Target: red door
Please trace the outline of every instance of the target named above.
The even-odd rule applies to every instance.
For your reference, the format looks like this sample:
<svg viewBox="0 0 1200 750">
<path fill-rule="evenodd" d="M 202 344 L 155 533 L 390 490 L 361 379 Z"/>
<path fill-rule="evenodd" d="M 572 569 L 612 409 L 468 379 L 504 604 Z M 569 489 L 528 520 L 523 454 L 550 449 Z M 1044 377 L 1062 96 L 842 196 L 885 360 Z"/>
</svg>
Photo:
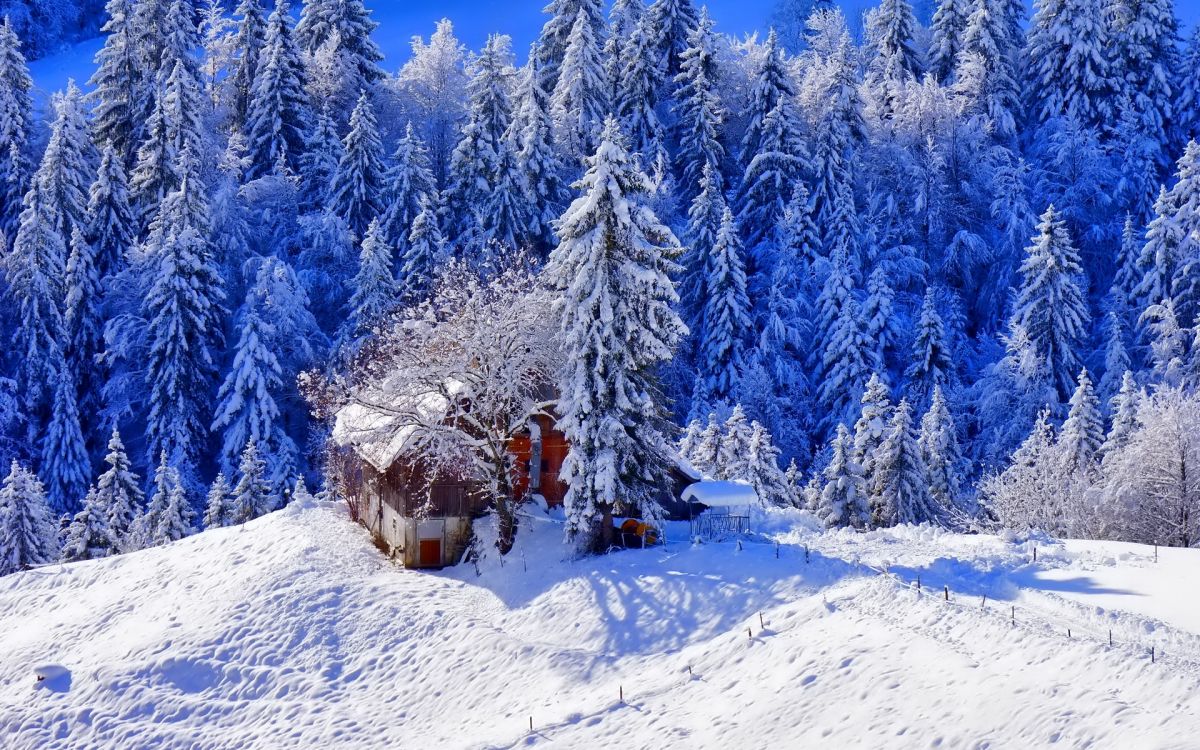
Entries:
<svg viewBox="0 0 1200 750">
<path fill-rule="evenodd" d="M 441 539 L 423 539 L 419 541 L 419 564 L 424 567 L 442 567 Z"/>
</svg>

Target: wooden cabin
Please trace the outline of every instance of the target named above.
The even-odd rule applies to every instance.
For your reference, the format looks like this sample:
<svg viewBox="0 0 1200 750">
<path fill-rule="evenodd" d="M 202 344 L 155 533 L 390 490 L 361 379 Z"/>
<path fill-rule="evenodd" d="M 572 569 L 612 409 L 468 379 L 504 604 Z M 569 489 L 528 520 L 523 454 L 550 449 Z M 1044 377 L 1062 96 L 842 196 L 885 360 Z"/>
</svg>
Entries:
<svg viewBox="0 0 1200 750">
<path fill-rule="evenodd" d="M 390 435 L 386 440 L 356 439 L 341 416 L 334 432 L 339 483 L 357 520 L 366 525 L 381 548 L 410 568 L 438 568 L 459 563 L 470 542 L 472 521 L 488 513 L 488 506 L 463 478 L 440 476 L 430 483 L 404 452 L 404 433 Z M 570 445 L 551 415 L 540 415 L 531 420 L 528 428 L 511 441 L 509 449 L 516 460 L 515 492 L 521 497 L 540 497 L 549 508 L 562 506 L 567 488 L 559 476 Z M 671 485 L 663 488 L 659 501 L 669 518 L 687 520 L 692 510 L 683 498 L 683 490 L 701 477 L 681 462 L 673 471 Z"/>
</svg>

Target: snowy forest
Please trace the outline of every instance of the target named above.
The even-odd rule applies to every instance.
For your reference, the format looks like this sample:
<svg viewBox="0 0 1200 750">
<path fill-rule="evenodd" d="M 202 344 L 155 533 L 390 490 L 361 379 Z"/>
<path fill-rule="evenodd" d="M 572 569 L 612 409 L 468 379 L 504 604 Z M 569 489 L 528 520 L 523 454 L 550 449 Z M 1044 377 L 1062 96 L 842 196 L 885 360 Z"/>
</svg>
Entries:
<svg viewBox="0 0 1200 750">
<path fill-rule="evenodd" d="M 568 537 L 594 547 L 598 517 L 615 509 L 655 517 L 655 492 L 676 452 L 711 478 L 749 480 L 765 503 L 809 508 L 831 528 L 931 522 L 954 528 L 1040 528 L 1056 534 L 1195 545 L 1200 498 L 1200 144 L 1200 32 L 1183 39 L 1171 0 L 1039 0 L 1030 17 L 1021 0 L 942 0 L 923 25 L 907 0 L 882 0 L 856 40 L 839 8 L 817 2 L 799 34 L 731 37 L 692 0 L 552 0 L 539 38 L 526 55 L 501 34 L 470 52 L 445 19 L 394 74 L 386 71 L 363 0 L 275 1 L 109 0 L 91 80 L 69 85 L 37 113 L 24 51 L 39 49 L 37 4 L 0 25 L 0 233 L 3 274 L 0 458 L 11 467 L 0 494 L 0 573 L 55 559 L 86 559 L 140 548 L 257 516 L 322 482 L 329 416 L 353 385 L 405 358 L 461 383 L 488 363 L 468 399 L 510 416 L 538 408 L 540 386 L 552 382 L 567 437 Z M 503 460 L 479 477 L 499 493 Z M 442 443 L 448 452 L 478 450 L 479 440 Z"/>
</svg>

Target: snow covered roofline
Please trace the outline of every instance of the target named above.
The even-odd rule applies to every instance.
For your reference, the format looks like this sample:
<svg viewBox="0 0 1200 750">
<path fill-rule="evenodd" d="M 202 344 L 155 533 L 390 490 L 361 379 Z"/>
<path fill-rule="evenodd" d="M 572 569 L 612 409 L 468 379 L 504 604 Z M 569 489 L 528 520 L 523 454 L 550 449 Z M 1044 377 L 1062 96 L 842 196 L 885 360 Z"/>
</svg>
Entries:
<svg viewBox="0 0 1200 750">
<path fill-rule="evenodd" d="M 331 438 L 339 446 L 350 448 L 379 472 L 386 472 L 409 447 L 409 440 L 421 425 L 440 421 L 448 412 L 451 405 L 444 393 L 432 392 L 415 393 L 409 379 L 394 374 L 378 386 L 360 388 L 350 403 L 338 410 Z M 462 390 L 462 383 L 450 382 L 446 384 L 446 393 L 452 394 Z"/>
<path fill-rule="evenodd" d="M 702 481 L 690 485 L 683 491 L 682 500 L 689 502 L 698 502 L 710 507 L 737 507 L 759 505 L 759 499 L 754 489 L 747 483 L 739 481 Z"/>
</svg>

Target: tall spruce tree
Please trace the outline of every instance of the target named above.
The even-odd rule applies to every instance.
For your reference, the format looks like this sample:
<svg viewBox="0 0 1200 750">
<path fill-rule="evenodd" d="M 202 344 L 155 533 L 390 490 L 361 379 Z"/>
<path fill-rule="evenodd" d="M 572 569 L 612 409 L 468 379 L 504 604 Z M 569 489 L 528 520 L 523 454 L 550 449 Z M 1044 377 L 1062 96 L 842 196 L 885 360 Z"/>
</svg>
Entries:
<svg viewBox="0 0 1200 750">
<path fill-rule="evenodd" d="M 680 72 L 675 78 L 676 90 L 673 110 L 676 117 L 675 139 L 678 144 L 676 168 L 680 176 L 681 198 L 689 202 L 699 193 L 706 165 L 718 175 L 726 156 L 725 149 L 720 139 L 725 115 L 724 108 L 717 90 L 720 79 L 720 72 L 717 63 L 716 37 L 706 8 L 702 7 L 696 27 L 689 36 L 688 47 L 680 57 Z"/>
<path fill-rule="evenodd" d="M 89 191 L 88 210 L 88 223 L 86 237 L 93 253 L 95 273 L 101 281 L 125 268 L 134 245 L 137 228 L 129 201 L 129 191 L 125 171 L 117 151 L 111 146 L 105 146 L 96 178 Z"/>
<path fill-rule="evenodd" d="M 955 369 L 941 316 L 938 312 L 933 288 L 928 288 L 923 301 L 913 343 L 912 359 L 906 371 L 907 385 L 910 402 L 921 407 L 928 403 L 936 389 L 950 385 L 954 379 Z"/>
<path fill-rule="evenodd" d="M 391 249 L 385 241 L 378 219 L 373 219 L 360 246 L 359 269 L 351 284 L 353 291 L 349 301 L 350 314 L 346 324 L 348 337 L 358 338 L 367 334 L 397 303 L 398 290 L 393 274 Z"/>
<path fill-rule="evenodd" d="M 408 236 L 415 220 L 421 210 L 422 200 L 431 200 L 437 192 L 432 172 L 428 150 L 410 122 L 406 126 L 405 134 L 398 143 L 386 174 L 387 192 L 387 204 L 381 219 L 381 228 L 397 259 L 397 264 L 401 263 L 408 247 Z"/>
<path fill-rule="evenodd" d="M 551 97 L 551 116 L 555 125 L 555 140 L 566 159 L 575 164 L 581 163 L 585 157 L 596 149 L 604 115 L 610 105 L 601 50 L 602 46 L 587 13 L 581 11 L 573 22 Z M 590 0 L 583 0 L 585 6 Z"/>
<path fill-rule="evenodd" d="M 266 43 L 267 29 L 267 18 L 261 0 L 239 0 L 234 13 L 238 18 L 234 46 L 239 53 L 229 75 L 233 92 L 233 108 L 236 123 L 247 123 L 260 63 L 260 55 Z"/>
<path fill-rule="evenodd" d="M 681 58 L 688 46 L 688 37 L 698 24 L 697 14 L 691 0 L 654 0 L 647 9 L 645 17 L 648 21 L 648 28 L 654 29 L 658 36 L 657 42 L 658 58 L 655 62 L 666 76 L 673 77 L 681 70 Z"/>
<path fill-rule="evenodd" d="M 560 424 L 571 446 L 561 472 L 569 488 L 565 498 L 568 538 L 582 549 L 604 548 L 611 539 L 613 512 L 638 512 L 651 522 L 662 514 L 654 497 L 666 470 L 666 418 L 653 372 L 656 365 L 669 359 L 686 330 L 671 306 L 678 300 L 670 278 L 681 250 L 674 236 L 643 203 L 651 187 L 626 150 L 615 119 L 609 118 L 603 129 L 600 145 L 578 187 L 580 194 L 559 223 L 560 244 L 552 254 L 546 276 L 564 297 L 559 313 L 565 366 L 560 376 Z"/>
<path fill-rule="evenodd" d="M 935 385 L 929 409 L 922 418 L 918 443 L 925 471 L 925 481 L 930 497 L 941 509 L 942 514 L 949 518 L 959 506 L 962 484 L 964 463 L 958 440 L 957 428 L 940 385 Z"/>
<path fill-rule="evenodd" d="M 154 71 L 142 67 L 136 42 L 137 34 L 134 15 L 135 0 L 108 0 L 105 10 L 108 17 L 101 31 L 107 35 L 102 49 L 97 53 L 94 62 L 98 66 L 89 81 L 92 92 L 89 97 L 93 102 L 93 128 L 97 144 L 106 147 L 111 147 L 125 168 L 131 167 L 144 132 L 144 105 L 142 100 L 147 90 L 147 73 L 152 78 Z"/>
<path fill-rule="evenodd" d="M 344 152 L 335 173 L 329 196 L 330 208 L 347 223 L 352 231 L 360 238 L 364 237 L 368 226 L 381 212 L 383 191 L 385 186 L 385 173 L 382 157 L 383 152 L 374 110 L 368 95 L 364 92 L 359 97 L 349 122 L 350 129 L 343 141 Z"/>
<path fill-rule="evenodd" d="M 735 390 L 740 371 L 744 363 L 743 352 L 751 332 L 750 302 L 747 292 L 743 257 L 737 229 L 731 211 L 726 207 L 711 251 L 703 312 L 703 332 L 700 374 L 703 384 L 704 399 L 710 404 L 729 400 Z"/>
<path fill-rule="evenodd" d="M 854 460 L 851 435 L 844 424 L 837 424 L 835 437 L 832 442 L 830 459 L 822 473 L 823 484 L 817 503 L 817 517 L 829 528 L 847 526 L 860 529 L 868 527 L 870 516 L 867 487 L 862 467 Z"/>
<path fill-rule="evenodd" d="M 53 562 L 58 556 L 57 528 L 52 518 L 45 491 L 37 476 L 14 460 L 0 490 L 0 576 Z"/>
<path fill-rule="evenodd" d="M 1080 279 L 1083 273 L 1078 254 L 1055 207 L 1051 205 L 1042 216 L 1032 245 L 1026 249 L 1026 257 L 1021 266 L 1022 281 L 1017 294 L 1012 321 L 1027 332 L 1037 354 L 1046 364 L 1051 379 L 1062 398 L 1066 398 L 1073 388 L 1074 374 L 1079 368 L 1089 314 Z"/>
<path fill-rule="evenodd" d="M 118 552 L 108 527 L 107 507 L 97 494 L 95 488 L 91 488 L 85 497 L 82 508 L 74 517 L 65 532 L 63 545 L 61 553 L 63 561 L 68 562 L 97 559 L 109 556 Z"/>
<path fill-rule="evenodd" d="M 292 170 L 299 170 L 306 145 L 306 137 L 310 113 L 305 88 L 305 72 L 299 52 L 293 40 L 288 0 L 276 0 L 276 5 L 267 22 L 265 37 L 245 114 L 249 165 L 247 177 L 251 179 L 269 174 L 280 162 Z"/>
<path fill-rule="evenodd" d="M 517 157 L 523 171 L 530 204 L 529 231 L 536 253 L 543 258 L 547 257 L 556 240 L 554 225 L 568 201 L 563 165 L 554 137 L 554 124 L 551 114 L 550 96 L 545 87 L 536 50 L 532 50 L 529 68 L 524 77 L 514 124 L 514 135 L 519 149 Z"/>
<path fill-rule="evenodd" d="M 1100 402 L 1093 388 L 1092 382 L 1087 370 L 1083 369 L 1079 374 L 1077 386 L 1070 400 L 1070 409 L 1060 432 L 1058 442 L 1062 456 L 1064 470 L 1071 475 L 1082 474 L 1086 476 L 1094 473 L 1105 434 L 1103 417 L 1100 410 Z"/>
<path fill-rule="evenodd" d="M 906 399 L 902 399 L 894 411 L 888 427 L 887 435 L 877 453 L 871 500 L 873 526 L 901 524 L 944 523 L 940 506 L 933 502 L 926 484 L 926 472 L 914 427 L 911 408 Z"/>
</svg>

